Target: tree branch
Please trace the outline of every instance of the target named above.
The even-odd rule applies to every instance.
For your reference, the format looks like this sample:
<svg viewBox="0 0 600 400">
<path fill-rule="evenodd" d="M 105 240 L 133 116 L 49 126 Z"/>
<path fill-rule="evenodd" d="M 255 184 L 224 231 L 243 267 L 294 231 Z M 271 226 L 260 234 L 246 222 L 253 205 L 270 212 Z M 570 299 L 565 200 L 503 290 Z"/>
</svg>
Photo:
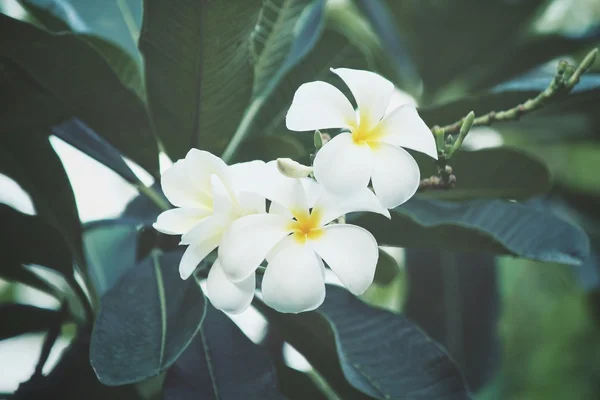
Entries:
<svg viewBox="0 0 600 400">
<path fill-rule="evenodd" d="M 535 97 L 528 100 L 521 104 L 507 110 L 499 111 L 492 111 L 473 120 L 472 126 L 486 126 L 496 122 L 510 121 L 517 120 L 524 114 L 532 112 L 541 108 L 559 96 L 568 94 L 579 81 L 581 75 L 587 71 L 594 62 L 598 52 L 597 48 L 588 53 L 584 59 L 577 68 L 573 68 L 565 60 L 560 61 L 557 68 L 557 72 L 547 88 Z M 466 117 L 448 125 L 434 128 L 442 131 L 446 134 L 458 133 Z"/>
</svg>

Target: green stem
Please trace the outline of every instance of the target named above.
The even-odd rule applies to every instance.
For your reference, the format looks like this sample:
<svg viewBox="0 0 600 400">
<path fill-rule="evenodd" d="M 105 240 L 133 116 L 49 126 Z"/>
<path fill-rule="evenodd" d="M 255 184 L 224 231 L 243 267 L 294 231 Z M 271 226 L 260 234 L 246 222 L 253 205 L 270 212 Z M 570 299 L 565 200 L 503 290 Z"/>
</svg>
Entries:
<svg viewBox="0 0 600 400">
<path fill-rule="evenodd" d="M 164 211 L 168 210 L 172 208 L 167 201 L 164 200 L 153 188 L 140 184 L 135 186 L 138 190 L 140 192 L 146 196 L 159 208 Z"/>
<path fill-rule="evenodd" d="M 256 116 L 264 103 L 264 98 L 260 97 L 252 101 L 252 102 L 246 111 L 238 127 L 231 140 L 224 151 L 221 158 L 227 163 L 230 163 L 236 154 L 241 144 L 248 134 Z"/>
<path fill-rule="evenodd" d="M 560 95 L 568 94 L 578 82 L 581 75 L 593 64 L 599 49 L 594 49 L 586 55 L 584 59 L 570 76 L 566 80 L 564 76 L 568 65 L 563 60 L 559 63 L 556 74 L 546 89 L 533 98 L 529 99 L 523 103 L 509 109 L 500 111 L 492 111 L 474 119 L 472 126 L 483 126 L 490 125 L 494 122 L 498 122 L 518 120 L 524 114 L 532 112 L 541 108 Z M 458 133 L 465 119 L 465 117 L 454 123 L 439 128 L 446 134 Z"/>
</svg>

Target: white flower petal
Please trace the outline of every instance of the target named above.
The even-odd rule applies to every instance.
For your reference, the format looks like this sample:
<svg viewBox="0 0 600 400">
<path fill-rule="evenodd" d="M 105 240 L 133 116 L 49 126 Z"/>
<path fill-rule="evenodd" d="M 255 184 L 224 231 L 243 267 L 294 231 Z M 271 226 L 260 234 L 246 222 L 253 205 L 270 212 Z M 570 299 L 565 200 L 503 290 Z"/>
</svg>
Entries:
<svg viewBox="0 0 600 400">
<path fill-rule="evenodd" d="M 231 180 L 227 165 L 218 157 L 209 152 L 196 149 L 191 149 L 187 154 L 185 158 L 185 166 L 190 180 L 198 192 L 204 193 L 209 196 L 211 192 L 211 176 L 216 174 L 227 188 L 231 185 Z"/>
<path fill-rule="evenodd" d="M 322 226 L 345 214 L 353 212 L 371 212 L 380 214 L 388 218 L 392 218 L 387 208 L 383 207 L 375 194 L 369 188 L 366 187 L 349 196 L 340 196 L 324 191 L 319 198 L 314 206 L 314 210 L 319 210 L 321 216 L 320 225 Z"/>
<path fill-rule="evenodd" d="M 395 87 L 392 93 L 391 98 L 385 113 L 386 116 L 390 114 L 394 111 L 399 107 L 407 104 L 416 107 L 418 104 L 414 97 L 408 93 L 401 90 Z"/>
<path fill-rule="evenodd" d="M 312 310 L 321 305 L 325 297 L 325 286 L 323 265 L 311 247 L 307 245 L 303 245 L 292 240 L 274 256 L 268 265 L 262 283 L 262 291 L 264 302 L 275 310 L 286 313 L 297 313 Z"/>
<path fill-rule="evenodd" d="M 229 172 L 231 176 L 233 188 L 237 191 L 253 191 L 256 185 L 261 181 L 265 166 L 265 161 L 255 160 L 253 161 L 233 164 L 229 168 Z"/>
<path fill-rule="evenodd" d="M 399 107 L 383 119 L 380 124 L 380 128 L 383 136 L 380 140 L 390 144 L 407 148 L 424 153 L 437 160 L 437 150 L 434 137 L 432 133 L 425 123 L 420 117 L 415 107 L 410 105 L 404 105 Z"/>
<path fill-rule="evenodd" d="M 228 220 L 225 217 L 213 215 L 201 220 L 182 236 L 180 244 L 187 244 L 194 245 L 210 239 L 214 237 L 220 237 L 226 228 Z"/>
<path fill-rule="evenodd" d="M 184 160 L 179 160 L 174 165 L 163 172 L 161 176 L 161 186 L 163 191 L 169 202 L 178 207 L 212 207 L 212 201 L 205 195 L 197 191 L 188 176 Z"/>
<path fill-rule="evenodd" d="M 375 238 L 366 230 L 360 227 L 352 225 L 331 225 L 323 228 L 323 235 L 317 239 L 312 241 L 313 246 L 317 254 L 325 261 L 348 290 L 356 295 L 363 294 L 373 281 L 378 257 L 378 248 Z"/>
<path fill-rule="evenodd" d="M 233 205 L 232 193 L 228 189 L 225 184 L 219 176 L 213 173 L 210 177 L 211 194 L 213 201 L 213 209 L 215 214 L 221 214 L 223 215 L 228 214 L 232 211 Z"/>
<path fill-rule="evenodd" d="M 317 181 L 324 185 L 326 189 L 336 194 L 349 194 L 357 192 L 367 186 L 369 181 L 373 165 L 373 160 L 370 147 L 366 144 L 356 144 L 353 140 L 351 134 L 345 133 L 341 133 L 336 136 L 330 141 L 323 146 L 317 154 L 314 161 L 314 173 Z"/>
<path fill-rule="evenodd" d="M 244 214 L 261 213 L 266 213 L 266 204 L 265 197 L 255 193 L 247 192 L 239 192 L 237 195 L 238 203 L 241 209 Z"/>
<path fill-rule="evenodd" d="M 269 252 L 289 231 L 288 227 L 290 220 L 279 215 L 271 214 L 256 214 L 243 217 L 232 223 L 223 235 L 219 248 L 219 258 L 224 271 L 228 278 L 235 282 L 242 281 L 255 271 Z"/>
<path fill-rule="evenodd" d="M 293 214 L 292 213 L 289 209 L 282 205 L 276 202 L 271 202 L 269 209 L 269 213 L 279 215 L 284 217 L 290 220 L 294 218 Z"/>
<path fill-rule="evenodd" d="M 183 280 L 188 279 L 203 259 L 215 249 L 219 244 L 219 237 L 215 236 L 198 243 L 188 246 L 180 262 L 179 269 L 180 275 Z"/>
<path fill-rule="evenodd" d="M 361 120 L 360 123 L 366 127 L 372 127 L 380 121 L 384 114 L 390 101 L 394 87 L 393 83 L 381 76 L 373 72 L 368 71 L 343 68 L 331 69 L 331 71 L 338 75 L 350 89 L 356 101 Z"/>
<path fill-rule="evenodd" d="M 313 131 L 318 129 L 339 128 L 344 128 L 349 127 L 356 123 L 356 114 L 350 102 L 343 93 L 332 85 L 328 83 L 319 81 L 302 84 L 295 93 L 292 103 L 286 115 L 286 124 L 287 128 L 293 131 Z"/>
<path fill-rule="evenodd" d="M 305 210 L 309 209 L 304 187 L 302 183 L 303 179 L 285 177 L 278 169 L 276 161 L 271 161 L 266 164 L 263 172 L 261 181 L 256 184 L 255 188 L 255 192 L 274 202 L 278 203 L 283 206 L 289 209 L 300 209 Z"/>
<path fill-rule="evenodd" d="M 210 215 L 212 211 L 206 208 L 177 208 L 165 211 L 158 216 L 157 221 L 152 225 L 155 229 L 165 234 L 178 235 L 186 233 L 201 220 Z"/>
<path fill-rule="evenodd" d="M 235 283 L 228 280 L 222 268 L 218 259 L 214 263 L 209 272 L 207 279 L 207 296 L 214 307 L 223 311 L 233 314 L 238 314 L 246 310 L 251 303 L 254 296 L 255 286 L 255 274 L 253 273 L 247 278 L 241 282 Z"/>
<path fill-rule="evenodd" d="M 380 143 L 374 153 L 374 166 L 372 174 L 372 182 L 375 193 L 384 207 L 388 208 L 392 208 L 396 207 L 410 199 L 418 189 L 420 178 L 420 173 L 418 165 L 414 159 L 408 152 L 401 148 L 387 143 Z"/>
</svg>

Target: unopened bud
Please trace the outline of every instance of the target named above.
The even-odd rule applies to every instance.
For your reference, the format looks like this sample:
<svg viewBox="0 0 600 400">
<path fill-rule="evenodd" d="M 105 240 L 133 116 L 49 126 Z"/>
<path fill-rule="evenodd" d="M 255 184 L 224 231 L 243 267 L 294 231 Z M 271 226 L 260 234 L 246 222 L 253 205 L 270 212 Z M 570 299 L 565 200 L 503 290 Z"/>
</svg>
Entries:
<svg viewBox="0 0 600 400">
<path fill-rule="evenodd" d="M 322 133 L 318 130 L 316 130 L 314 134 L 314 138 L 313 139 L 314 143 L 315 151 L 319 151 L 323 146 L 323 140 Z"/>
<path fill-rule="evenodd" d="M 313 168 L 308 166 L 303 165 L 289 158 L 278 158 L 277 161 L 277 166 L 279 171 L 285 176 L 291 178 L 302 178 L 306 177 L 312 173 Z"/>
</svg>

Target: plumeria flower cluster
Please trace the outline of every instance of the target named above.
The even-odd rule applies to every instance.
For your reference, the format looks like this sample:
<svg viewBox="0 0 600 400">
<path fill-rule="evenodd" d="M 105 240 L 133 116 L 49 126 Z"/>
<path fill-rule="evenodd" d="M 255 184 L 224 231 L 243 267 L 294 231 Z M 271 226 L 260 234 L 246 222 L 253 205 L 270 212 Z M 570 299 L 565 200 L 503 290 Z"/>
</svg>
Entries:
<svg viewBox="0 0 600 400">
<path fill-rule="evenodd" d="M 338 222 L 340 217 L 353 212 L 375 212 L 390 218 L 389 209 L 404 203 L 416 192 L 420 178 L 419 167 L 404 147 L 423 152 L 435 158 L 437 154 L 433 137 L 413 106 L 404 105 L 388 112 L 394 86 L 391 82 L 372 72 L 347 69 L 334 69 L 353 94 L 358 109 L 333 85 L 320 81 L 303 84 L 297 91 L 286 117 L 287 129 L 299 131 L 339 128 L 343 130 L 318 151 L 312 168 L 283 160 L 267 162 L 255 161 L 228 166 L 219 158 L 207 152 L 194 149 L 163 173 L 161 181 L 164 194 L 176 208 L 163 212 L 154 224 L 155 229 L 166 234 L 181 235 L 181 244 L 188 246 L 181 260 L 179 269 L 182 279 L 188 279 L 201 262 L 216 249 L 217 256 L 209 270 L 206 286 L 207 296 L 215 307 L 230 313 L 240 313 L 250 305 L 255 295 L 257 269 L 266 262 L 261 289 L 263 302 L 281 312 L 296 313 L 316 309 L 325 299 L 325 264 L 329 267 L 349 291 L 357 295 L 362 294 L 372 283 L 378 258 L 378 245 L 373 235 L 362 227 Z"/>
</svg>

